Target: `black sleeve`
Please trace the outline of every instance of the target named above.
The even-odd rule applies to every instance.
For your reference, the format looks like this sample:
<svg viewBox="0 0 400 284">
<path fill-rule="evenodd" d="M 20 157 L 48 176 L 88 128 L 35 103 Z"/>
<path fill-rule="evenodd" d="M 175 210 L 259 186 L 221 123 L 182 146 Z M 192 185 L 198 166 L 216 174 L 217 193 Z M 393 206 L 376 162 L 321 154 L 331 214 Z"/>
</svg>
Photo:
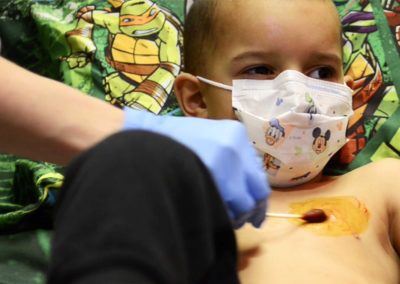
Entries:
<svg viewBox="0 0 400 284">
<path fill-rule="evenodd" d="M 207 170 L 200 161 L 191 151 L 179 144 L 165 137 L 145 132 L 131 131 L 114 135 L 78 158 L 68 169 L 65 184 L 60 195 L 55 222 L 55 230 L 48 282 L 57 284 L 116 283 L 192 284 L 199 283 L 239 283 L 236 272 L 236 246 L 233 231 L 223 203 Z"/>
</svg>

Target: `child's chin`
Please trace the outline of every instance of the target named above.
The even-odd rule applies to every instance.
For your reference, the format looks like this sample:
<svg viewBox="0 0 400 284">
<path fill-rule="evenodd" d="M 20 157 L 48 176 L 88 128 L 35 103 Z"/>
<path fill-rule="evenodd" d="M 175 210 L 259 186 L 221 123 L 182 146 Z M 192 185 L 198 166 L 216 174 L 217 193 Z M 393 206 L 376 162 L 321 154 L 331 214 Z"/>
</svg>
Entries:
<svg viewBox="0 0 400 284">
<path fill-rule="evenodd" d="M 256 249 L 266 238 L 266 234 L 264 228 L 263 230 L 263 226 L 260 228 L 256 228 L 249 224 L 245 225 L 239 229 L 235 230 L 236 239 L 237 243 L 238 251 L 240 252 L 244 252 Z"/>
</svg>

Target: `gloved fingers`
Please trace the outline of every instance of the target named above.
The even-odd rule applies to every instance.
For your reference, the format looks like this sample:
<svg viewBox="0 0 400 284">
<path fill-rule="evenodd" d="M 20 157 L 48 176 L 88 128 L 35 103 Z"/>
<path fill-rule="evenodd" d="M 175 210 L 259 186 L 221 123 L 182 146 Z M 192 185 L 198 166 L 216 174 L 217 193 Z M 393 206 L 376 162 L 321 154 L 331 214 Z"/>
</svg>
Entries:
<svg viewBox="0 0 400 284">
<path fill-rule="evenodd" d="M 234 229 L 238 229 L 244 225 L 248 220 L 249 217 L 251 213 L 249 212 L 244 213 L 239 216 L 235 216 L 238 214 L 235 214 L 228 206 L 227 210 Z"/>
<path fill-rule="evenodd" d="M 269 185 L 268 182 L 268 178 L 266 173 L 263 168 L 259 165 L 257 164 L 253 164 L 252 167 L 246 167 L 247 171 L 246 175 L 249 194 L 257 201 L 267 199 L 269 195 L 271 190 Z"/>
<path fill-rule="evenodd" d="M 249 212 L 255 208 L 256 204 L 255 200 L 250 196 L 247 192 L 241 191 L 241 193 L 237 193 L 235 197 L 230 196 L 230 197 L 226 199 L 226 197 L 224 198 L 227 205 L 234 213 L 235 214 L 235 218 L 244 214 L 247 212 Z M 235 190 L 237 189 L 232 189 Z"/>
<path fill-rule="evenodd" d="M 228 211 L 228 215 L 230 219 L 230 220 L 234 220 L 235 216 L 235 215 L 232 210 L 228 207 L 227 209 L 226 207 L 227 213 Z"/>
<path fill-rule="evenodd" d="M 248 222 L 252 223 L 256 227 L 260 227 L 264 220 L 267 207 L 267 200 L 270 194 L 271 190 L 269 185 L 267 181 L 267 176 L 263 170 L 259 171 L 255 170 L 248 178 L 248 186 L 249 194 L 255 199 L 256 205 L 252 212 L 252 214 L 249 218 Z"/>
<path fill-rule="evenodd" d="M 259 227 L 265 219 L 266 205 L 266 201 L 270 193 L 270 188 L 267 181 L 267 176 L 262 166 L 262 162 L 255 150 L 249 142 L 245 132 L 241 125 L 235 125 L 234 133 L 230 133 L 234 136 L 232 140 L 238 141 L 239 145 L 236 144 L 234 148 L 231 147 L 226 149 L 226 154 L 223 160 L 227 161 L 230 168 L 225 165 L 223 168 L 230 173 L 229 177 L 230 181 L 229 184 L 223 183 L 222 195 L 226 195 L 225 201 L 234 214 L 234 227 L 237 228 L 248 222 L 252 223 L 254 226 Z"/>
<path fill-rule="evenodd" d="M 254 208 L 251 210 L 247 212 L 240 214 L 234 219 L 232 219 L 234 228 L 237 229 L 244 225 L 246 223 L 251 223 L 254 227 L 258 228 L 261 226 L 265 219 L 266 205 L 266 200 L 262 200 L 258 202 L 257 202 Z"/>
<path fill-rule="evenodd" d="M 239 216 L 235 216 L 237 217 L 231 220 L 233 220 L 233 225 L 234 229 L 238 229 L 244 225 L 249 219 L 252 213 L 251 210 L 250 212 L 246 212 L 241 214 Z"/>
<path fill-rule="evenodd" d="M 244 182 L 234 181 L 236 182 L 231 182 L 232 188 L 225 188 L 225 192 L 229 192 L 229 195 L 223 197 L 226 204 L 228 208 L 233 214 L 233 223 L 235 227 L 241 226 L 253 215 L 252 211 L 256 208 L 256 203 L 254 199 L 249 195 Z"/>
<path fill-rule="evenodd" d="M 256 206 L 248 220 L 248 222 L 252 224 L 254 227 L 258 228 L 261 226 L 265 219 L 265 215 L 267 206 L 267 200 L 265 199 L 257 202 Z"/>
<path fill-rule="evenodd" d="M 268 178 L 261 159 L 254 148 L 249 144 L 247 145 L 251 146 L 246 149 L 249 151 L 241 151 L 242 155 L 244 155 L 243 159 L 243 167 L 245 171 L 245 175 L 250 193 L 257 201 L 264 199 L 268 197 L 270 193 L 270 187 L 268 183 Z"/>
<path fill-rule="evenodd" d="M 254 207 L 251 211 L 248 211 L 246 218 L 248 219 L 245 221 L 250 223 L 256 227 L 260 227 L 263 222 L 265 218 L 265 214 L 267 206 L 267 200 L 270 194 L 271 189 L 268 183 L 267 175 L 265 171 L 262 166 L 262 161 L 258 156 L 254 148 L 249 147 L 249 151 L 241 151 L 242 154 L 247 155 L 243 159 L 244 163 L 243 168 L 246 181 L 246 188 L 248 193 L 251 197 L 256 203 Z"/>
</svg>

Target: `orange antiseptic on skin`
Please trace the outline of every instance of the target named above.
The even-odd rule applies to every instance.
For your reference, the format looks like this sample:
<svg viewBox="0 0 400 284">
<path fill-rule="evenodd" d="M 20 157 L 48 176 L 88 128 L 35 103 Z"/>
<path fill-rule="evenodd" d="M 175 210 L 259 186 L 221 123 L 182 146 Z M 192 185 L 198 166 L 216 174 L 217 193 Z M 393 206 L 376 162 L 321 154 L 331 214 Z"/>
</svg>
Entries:
<svg viewBox="0 0 400 284">
<path fill-rule="evenodd" d="M 290 213 L 303 214 L 312 209 L 322 209 L 326 214 L 328 218 L 325 222 L 308 224 L 301 220 L 293 220 L 296 224 L 300 225 L 316 234 L 331 236 L 341 236 L 352 235 L 356 237 L 364 231 L 366 230 L 369 220 L 369 212 L 363 203 L 354 197 L 348 196 L 342 196 L 338 197 L 316 198 L 290 204 Z"/>
</svg>

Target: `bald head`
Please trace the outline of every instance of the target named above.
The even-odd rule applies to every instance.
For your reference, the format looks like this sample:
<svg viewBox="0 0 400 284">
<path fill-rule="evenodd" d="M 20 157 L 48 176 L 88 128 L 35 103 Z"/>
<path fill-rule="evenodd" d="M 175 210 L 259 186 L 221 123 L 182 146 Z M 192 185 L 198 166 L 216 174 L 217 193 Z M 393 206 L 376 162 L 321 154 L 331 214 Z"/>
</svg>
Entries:
<svg viewBox="0 0 400 284">
<path fill-rule="evenodd" d="M 219 43 L 227 33 L 237 33 L 231 29 L 233 23 L 241 16 L 241 12 L 249 5 L 256 5 L 265 1 L 269 2 L 274 1 L 278 4 L 282 4 L 286 1 L 286 4 L 295 3 L 301 5 L 299 2 L 306 1 L 325 2 L 329 8 L 329 15 L 321 15 L 321 19 L 326 16 L 335 17 L 339 31 L 339 35 L 338 39 L 340 42 L 340 19 L 332 0 L 195 0 L 189 11 L 185 21 L 184 38 L 185 42 L 184 47 L 184 71 L 193 74 L 206 76 L 208 62 L 213 59 L 213 55 L 219 47 Z M 293 30 L 296 31 L 296 19 L 293 19 Z"/>
</svg>

